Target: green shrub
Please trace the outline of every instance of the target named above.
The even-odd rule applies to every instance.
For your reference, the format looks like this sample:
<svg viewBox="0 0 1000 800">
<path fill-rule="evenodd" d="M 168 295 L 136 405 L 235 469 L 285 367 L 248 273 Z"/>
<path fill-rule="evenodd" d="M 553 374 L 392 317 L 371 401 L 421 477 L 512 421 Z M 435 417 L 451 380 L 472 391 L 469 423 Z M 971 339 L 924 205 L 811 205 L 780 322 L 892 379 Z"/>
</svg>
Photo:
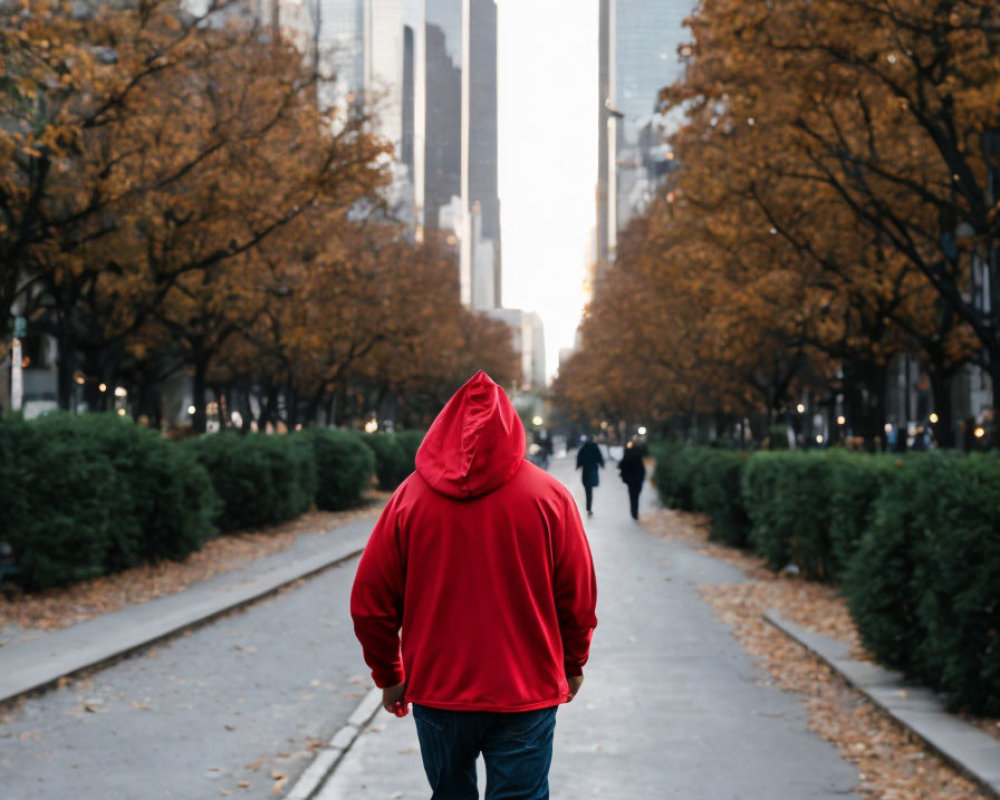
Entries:
<svg viewBox="0 0 1000 800">
<path fill-rule="evenodd" d="M 415 471 L 415 462 L 416 454 L 425 436 L 425 431 L 419 430 L 404 430 L 396 433 L 395 435 L 406 456 L 408 468 L 410 472 Z"/>
<path fill-rule="evenodd" d="M 745 452 L 705 448 L 691 450 L 691 462 L 698 464 L 692 472 L 695 481 L 692 490 L 692 503 L 694 510 L 708 514 L 712 521 L 709 538 L 734 547 L 746 547 L 749 522 L 742 500 L 741 487 L 742 472 L 748 457 Z"/>
<path fill-rule="evenodd" d="M 760 452 L 751 457 L 744 472 L 743 495 L 751 525 L 749 541 L 772 569 L 780 569 L 790 563 L 796 565 L 804 576 L 815 579 L 829 579 L 836 570 L 829 535 L 831 513 L 829 455 L 825 452 Z"/>
<path fill-rule="evenodd" d="M 94 577 L 149 561 L 165 558 L 180 559 L 201 546 L 212 531 L 210 520 L 214 498 L 207 476 L 192 459 L 154 433 L 114 414 L 93 414 L 74 416 L 57 413 L 29 423 L 10 421 L 0 424 L 3 471 L 0 506 L 3 511 L 0 538 L 11 542 L 19 571 L 15 578 L 28 589 L 41 589 Z"/>
<path fill-rule="evenodd" d="M 781 569 L 791 561 L 791 548 L 786 536 L 782 536 L 781 521 L 781 510 L 776 500 L 780 492 L 781 468 L 780 460 L 785 454 L 755 453 L 748 461 L 743 472 L 741 492 L 751 526 L 748 536 L 749 543 L 755 551 L 764 558 L 771 569 Z"/>
<path fill-rule="evenodd" d="M 222 501 L 214 521 L 222 531 L 230 531 L 273 525 L 296 517 L 309 507 L 307 491 L 314 485 L 307 463 L 310 453 L 308 448 L 291 436 L 258 434 L 244 435 L 229 431 L 186 441 L 184 445 L 192 449 L 198 460 L 208 470 L 213 487 Z"/>
<path fill-rule="evenodd" d="M 691 449 L 680 445 L 663 444 L 654 446 L 652 450 L 655 460 L 653 479 L 661 503 L 668 508 L 687 511 L 693 510 L 693 491 L 694 487 L 693 460 L 691 456 Z"/>
<path fill-rule="evenodd" d="M 413 470 L 413 462 L 408 460 L 407 455 L 396 435 L 392 433 L 360 434 L 361 441 L 372 450 L 375 460 L 375 472 L 378 482 L 378 487 L 385 491 L 393 491 Z"/>
<path fill-rule="evenodd" d="M 828 453 L 830 500 L 829 536 L 831 551 L 830 576 L 837 581 L 843 581 L 847 566 L 858 548 L 864 531 L 870 526 L 876 500 L 885 484 L 891 479 L 895 472 L 894 459 L 889 456 L 882 456 L 863 453 L 851 453 L 841 450 L 833 450 Z"/>
<path fill-rule="evenodd" d="M 307 433 L 297 432 L 288 436 L 291 447 L 291 452 L 293 468 L 296 472 L 290 495 L 290 511 L 293 518 L 310 510 L 315 500 L 318 482 L 318 477 L 313 440 Z"/>
<path fill-rule="evenodd" d="M 917 592 L 913 579 L 919 542 L 919 532 L 928 514 L 927 502 L 930 496 L 921 491 L 916 470 L 902 468 L 902 462 L 893 479 L 886 483 L 875 503 L 870 526 L 865 530 L 844 574 L 844 586 L 850 610 L 863 641 L 881 663 L 912 674 L 914 670 L 914 655 L 922 635 L 916 616 Z"/>
<path fill-rule="evenodd" d="M 324 510 L 340 510 L 359 504 L 363 490 L 371 485 L 375 464 L 373 451 L 356 436 L 348 432 L 325 429 L 309 429 L 306 433 L 312 440 L 317 474 L 316 506 Z"/>
<path fill-rule="evenodd" d="M 1000 459 L 995 455 L 972 455 L 960 458 L 935 455 L 908 460 L 907 471 L 915 473 L 914 488 L 928 499 L 917 504 L 927 515 L 914 521 L 918 526 L 914 536 L 918 541 L 912 581 L 918 627 L 923 634 L 916 643 L 913 661 L 916 673 L 931 685 L 943 691 L 953 707 L 968 707 L 978 713 L 994 716 L 1000 714 L 1000 494 Z"/>
<path fill-rule="evenodd" d="M 990 715 L 1000 714 L 1000 532 L 1000 459 L 995 455 L 958 456 L 941 454 L 911 455 L 897 462 L 894 478 L 885 485 L 876 502 L 874 518 L 850 564 L 845 581 L 849 604 L 864 643 L 880 661 L 916 677 L 944 693 L 951 705 Z"/>
<path fill-rule="evenodd" d="M 5 470 L 3 492 L 5 499 L 0 538 L 10 542 L 18 569 L 17 581 L 28 590 L 39 590 L 100 576 L 105 573 L 105 558 L 111 542 L 111 521 L 115 498 L 115 474 L 107 460 L 95 458 L 70 437 L 50 437 L 39 434 L 36 426 L 11 421 L 4 423 L 3 463 L 13 456 L 18 474 Z"/>
</svg>

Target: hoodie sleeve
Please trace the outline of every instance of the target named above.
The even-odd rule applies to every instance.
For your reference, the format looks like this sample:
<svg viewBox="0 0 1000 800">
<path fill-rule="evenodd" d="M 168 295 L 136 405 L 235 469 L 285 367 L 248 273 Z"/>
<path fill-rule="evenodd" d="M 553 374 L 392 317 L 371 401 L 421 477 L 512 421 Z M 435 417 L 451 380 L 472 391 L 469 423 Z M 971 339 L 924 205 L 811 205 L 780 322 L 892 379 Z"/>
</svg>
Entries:
<svg viewBox="0 0 1000 800">
<path fill-rule="evenodd" d="M 567 497 L 559 530 L 555 537 L 554 582 L 555 601 L 564 653 L 565 675 L 569 677 L 581 675 L 588 658 L 593 631 L 597 624 L 596 613 L 596 581 L 590 549 L 577 508 L 571 497 Z"/>
<path fill-rule="evenodd" d="M 402 622 L 404 589 L 403 566 L 398 534 L 399 507 L 394 496 L 381 514 L 362 555 L 352 589 L 350 607 L 356 636 L 361 644 L 365 661 L 371 669 L 376 686 L 385 688 L 405 682 L 405 674 L 402 662 L 399 632 Z"/>
</svg>

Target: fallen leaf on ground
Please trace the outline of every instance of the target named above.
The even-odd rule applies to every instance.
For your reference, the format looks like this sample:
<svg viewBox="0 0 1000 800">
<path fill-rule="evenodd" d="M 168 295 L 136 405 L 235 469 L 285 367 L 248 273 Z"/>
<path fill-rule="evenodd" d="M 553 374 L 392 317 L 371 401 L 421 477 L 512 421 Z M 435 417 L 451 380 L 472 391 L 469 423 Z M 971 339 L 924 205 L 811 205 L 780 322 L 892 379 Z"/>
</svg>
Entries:
<svg viewBox="0 0 1000 800">
<path fill-rule="evenodd" d="M 987 800 L 987 795 L 849 685 L 827 665 L 762 618 L 765 611 L 776 607 L 783 615 L 806 628 L 850 643 L 855 658 L 868 658 L 846 604 L 835 588 L 785 573 L 773 574 L 759 557 L 708 541 L 705 517 L 660 509 L 648 514 L 643 524 L 656 535 L 682 540 L 714 558 L 722 559 L 741 567 L 749 581 L 741 584 L 703 584 L 699 588 L 702 597 L 748 652 L 755 656 L 769 676 L 768 683 L 799 694 L 810 709 L 810 728 L 838 747 L 844 757 L 859 768 L 859 791 L 872 800 L 931 798 L 935 800 Z M 980 728 L 995 727 L 999 720 L 977 719 Z"/>
<path fill-rule="evenodd" d="M 123 572 L 68 586 L 30 594 L 21 593 L 15 588 L 10 597 L 0 598 L 0 629 L 10 625 L 23 630 L 53 630 L 78 623 L 132 604 L 180 591 L 194 583 L 208 579 L 213 575 L 244 567 L 256 559 L 287 548 L 301 535 L 327 533 L 356 520 L 376 517 L 390 494 L 373 491 L 365 493 L 365 505 L 360 508 L 337 512 L 312 511 L 296 519 L 272 528 L 222 535 L 206 543 L 202 549 L 181 562 L 165 562 L 137 567 Z M 155 659 L 158 653 L 153 649 L 147 656 Z"/>
</svg>

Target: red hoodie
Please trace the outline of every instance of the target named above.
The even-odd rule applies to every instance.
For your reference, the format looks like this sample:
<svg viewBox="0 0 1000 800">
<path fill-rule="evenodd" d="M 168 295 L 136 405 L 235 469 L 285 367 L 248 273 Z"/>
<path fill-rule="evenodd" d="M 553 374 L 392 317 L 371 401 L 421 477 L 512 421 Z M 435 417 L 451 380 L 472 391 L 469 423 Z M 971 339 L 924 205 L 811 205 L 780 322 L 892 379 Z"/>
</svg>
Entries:
<svg viewBox="0 0 1000 800">
<path fill-rule="evenodd" d="M 569 692 L 566 677 L 582 674 L 595 624 L 596 583 L 589 549 L 574 499 L 563 485 L 525 459 L 525 431 L 507 395 L 484 372 L 477 373 L 452 397 L 430 428 L 416 456 L 416 470 L 395 492 L 377 523 L 360 562 L 350 601 L 356 633 L 377 686 L 384 688 L 407 681 L 406 700 L 440 709 L 513 712 L 544 708 L 564 702 Z"/>
</svg>

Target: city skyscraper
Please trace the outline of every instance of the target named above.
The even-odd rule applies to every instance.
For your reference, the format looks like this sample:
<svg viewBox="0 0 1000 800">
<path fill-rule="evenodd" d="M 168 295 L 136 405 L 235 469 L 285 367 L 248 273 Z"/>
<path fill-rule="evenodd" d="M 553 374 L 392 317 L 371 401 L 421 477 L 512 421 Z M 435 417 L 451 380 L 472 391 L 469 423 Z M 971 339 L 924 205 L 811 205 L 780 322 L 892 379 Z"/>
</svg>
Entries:
<svg viewBox="0 0 1000 800">
<path fill-rule="evenodd" d="M 455 219 L 459 215 L 453 205 L 453 198 L 462 198 L 462 76 L 464 57 L 462 41 L 462 0 L 426 0 L 425 16 L 426 44 L 426 103 L 430 112 L 427 118 L 424 223 L 427 227 L 441 229 L 453 227 L 456 238 L 461 232 L 461 220 Z"/>
<path fill-rule="evenodd" d="M 692 13 L 695 3 L 691 0 L 599 0 L 598 156 L 597 219 L 597 275 L 602 275 L 615 257 L 618 232 L 648 198 L 655 185 L 648 174 L 658 168 L 650 161 L 663 156 L 649 150 L 657 144 L 649 134 L 654 122 L 659 90 L 681 77 L 683 66 L 677 50 L 691 35 L 683 26 L 683 20 Z"/>
<path fill-rule="evenodd" d="M 469 157 L 469 199 L 474 215 L 478 212 L 478 226 L 473 228 L 473 251 L 472 306 L 480 308 L 500 307 L 501 303 L 500 206 L 498 193 L 497 8 L 495 0 L 470 0 L 470 22 Z"/>
<path fill-rule="evenodd" d="M 411 226 L 418 239 L 428 230 L 438 230 L 458 255 L 462 303 L 477 309 L 493 308 L 500 304 L 500 220 L 498 190 L 497 63 L 497 0 L 259 0 L 258 12 L 267 23 L 285 32 L 332 80 L 321 85 L 320 103 L 328 107 L 362 106 L 376 114 L 375 132 L 393 145 L 392 182 L 385 195 L 394 216 Z"/>
</svg>

